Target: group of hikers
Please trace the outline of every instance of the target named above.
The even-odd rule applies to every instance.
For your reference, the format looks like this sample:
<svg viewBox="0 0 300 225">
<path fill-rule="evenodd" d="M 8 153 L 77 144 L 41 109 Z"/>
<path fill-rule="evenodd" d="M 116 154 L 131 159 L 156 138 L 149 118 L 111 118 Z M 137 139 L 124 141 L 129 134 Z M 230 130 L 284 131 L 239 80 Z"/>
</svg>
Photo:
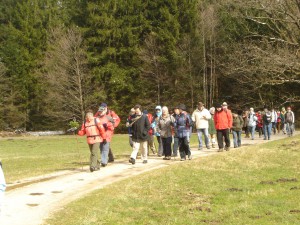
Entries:
<svg viewBox="0 0 300 225">
<path fill-rule="evenodd" d="M 179 152 L 180 160 L 192 159 L 190 144 L 190 139 L 192 134 L 193 128 L 196 130 L 198 139 L 198 150 L 208 149 L 218 147 L 218 152 L 226 151 L 230 151 L 230 133 L 232 133 L 234 148 L 241 147 L 242 132 L 245 132 L 245 138 L 250 138 L 254 140 L 256 131 L 258 131 L 259 138 L 263 136 L 263 140 L 270 140 L 272 133 L 275 134 L 281 131 L 285 134 L 292 136 L 294 131 L 295 116 L 289 107 L 276 111 L 265 106 L 263 111 L 259 111 L 255 112 L 253 108 L 244 111 L 240 110 L 233 112 L 229 109 L 227 103 L 217 104 L 209 109 L 206 109 L 203 103 L 199 102 L 192 114 L 188 113 L 185 105 L 181 104 L 172 108 L 172 112 L 169 112 L 168 106 L 155 106 L 155 113 L 151 114 L 147 110 L 143 110 L 141 105 L 137 104 L 132 108 L 126 121 L 129 137 L 129 143 L 132 148 L 132 152 L 129 161 L 131 164 L 135 164 L 139 150 L 141 150 L 141 159 L 144 164 L 148 162 L 148 155 L 150 150 L 159 157 L 163 157 L 164 160 L 169 160 L 173 157 L 177 157 Z M 84 122 L 78 133 L 80 136 L 86 135 L 90 151 L 90 172 L 100 170 L 100 166 L 105 167 L 108 163 L 114 161 L 114 157 L 110 145 L 114 130 L 120 124 L 120 118 L 116 113 L 108 108 L 106 102 L 101 104 L 95 116 L 92 111 L 88 111 Z M 101 155 L 101 163 L 98 157 L 99 147 Z M 155 136 L 158 143 L 158 148 L 156 151 Z"/>
</svg>

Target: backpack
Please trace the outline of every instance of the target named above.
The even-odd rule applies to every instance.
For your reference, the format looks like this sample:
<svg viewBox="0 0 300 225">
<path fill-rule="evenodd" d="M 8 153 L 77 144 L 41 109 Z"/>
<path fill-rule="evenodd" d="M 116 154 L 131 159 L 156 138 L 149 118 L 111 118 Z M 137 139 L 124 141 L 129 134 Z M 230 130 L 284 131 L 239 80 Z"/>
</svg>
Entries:
<svg viewBox="0 0 300 225">
<path fill-rule="evenodd" d="M 271 122 L 272 118 L 272 114 L 269 112 L 268 112 L 264 115 L 266 115 L 266 120 L 269 124 Z"/>
</svg>

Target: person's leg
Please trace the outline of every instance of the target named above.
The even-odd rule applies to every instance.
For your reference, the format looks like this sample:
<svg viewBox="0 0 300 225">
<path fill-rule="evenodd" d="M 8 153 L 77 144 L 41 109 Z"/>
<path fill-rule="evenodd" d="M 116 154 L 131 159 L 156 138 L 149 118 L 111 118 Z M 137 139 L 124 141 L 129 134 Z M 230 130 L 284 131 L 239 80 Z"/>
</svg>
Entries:
<svg viewBox="0 0 300 225">
<path fill-rule="evenodd" d="M 233 138 L 234 148 L 237 148 L 238 147 L 237 136 L 237 131 L 232 130 L 234 131 L 232 131 Z"/>
<path fill-rule="evenodd" d="M 216 144 L 216 134 L 210 134 L 211 138 L 212 148 L 215 148 Z"/>
<path fill-rule="evenodd" d="M 133 145 L 132 136 L 131 134 L 129 137 L 129 143 L 132 149 Z"/>
<path fill-rule="evenodd" d="M 181 160 L 185 160 L 186 159 L 185 148 L 184 150 L 184 145 L 183 141 L 184 143 L 184 138 L 178 138 L 179 142 L 179 151 Z"/>
<path fill-rule="evenodd" d="M 147 146 L 148 148 L 148 142 L 146 141 L 139 143 L 142 145 L 141 158 L 143 162 L 143 163 L 147 163 L 147 157 L 148 153 L 147 155 L 148 150 Z"/>
<path fill-rule="evenodd" d="M 198 144 L 198 150 L 202 150 L 203 146 L 202 145 L 202 129 L 197 129 Z"/>
<path fill-rule="evenodd" d="M 159 143 L 158 150 L 158 155 L 160 158 L 163 154 L 163 146 L 162 141 L 160 136 L 155 136 L 157 137 L 158 145 Z"/>
<path fill-rule="evenodd" d="M 208 128 L 207 128 L 203 129 L 203 130 L 205 142 L 205 146 L 206 144 L 207 149 L 210 149 L 209 141 L 209 137 Z"/>
<path fill-rule="evenodd" d="M 108 162 L 114 162 L 114 156 L 112 151 L 110 147 L 109 150 L 109 154 L 108 155 L 109 159 Z"/>
<path fill-rule="evenodd" d="M 178 137 L 174 137 L 173 150 L 173 155 L 175 158 L 178 154 Z"/>
<path fill-rule="evenodd" d="M 272 131 L 272 123 L 268 124 L 267 128 L 267 132 L 268 140 L 270 140 Z"/>
<path fill-rule="evenodd" d="M 165 156 L 164 159 L 166 159 L 166 154 L 167 148 L 166 150 L 167 146 L 167 138 L 163 138 L 161 137 L 163 149 L 163 154 L 161 154 Z"/>
<path fill-rule="evenodd" d="M 229 132 L 230 134 L 229 129 L 225 129 L 224 131 L 223 129 L 223 134 L 225 139 L 225 143 L 226 147 L 225 145 L 225 150 L 227 150 L 228 151 L 230 147 L 230 141 Z"/>
<path fill-rule="evenodd" d="M 251 129 L 251 137 L 253 141 L 254 139 L 256 126 L 252 126 Z"/>
<path fill-rule="evenodd" d="M 268 129 L 268 125 L 266 124 L 263 125 L 264 136 L 264 140 L 268 139 L 267 138 Z"/>
<path fill-rule="evenodd" d="M 129 162 L 132 162 L 130 163 L 135 164 L 135 161 L 140 147 L 140 143 L 138 142 L 133 141 L 133 148 L 130 158 Z"/>
<path fill-rule="evenodd" d="M 147 149 L 150 151 L 151 150 L 153 154 L 156 154 L 155 143 L 154 144 L 154 139 L 153 135 L 149 135 L 148 144 L 148 145 L 150 149 Z"/>
<path fill-rule="evenodd" d="M 219 151 L 222 151 L 224 147 L 223 138 L 222 130 L 217 130 L 217 138 L 219 149 Z"/>
<path fill-rule="evenodd" d="M 165 147 L 166 145 L 165 156 L 169 159 L 171 159 L 172 150 L 171 146 L 172 142 L 172 137 L 168 137 L 167 139 L 166 137 L 166 143 Z"/>
<path fill-rule="evenodd" d="M 100 143 L 95 143 L 93 144 L 89 144 L 90 152 L 90 171 L 92 172 L 99 169 L 100 167 L 100 163 L 98 158 L 99 148 Z"/>
<path fill-rule="evenodd" d="M 101 164 L 104 168 L 108 163 L 109 159 L 109 152 L 110 142 L 107 142 L 103 144 L 103 142 L 101 142 L 100 145 L 101 160 Z"/>
<path fill-rule="evenodd" d="M 237 131 L 237 144 L 239 148 L 241 145 L 241 139 L 242 131 Z"/>
</svg>

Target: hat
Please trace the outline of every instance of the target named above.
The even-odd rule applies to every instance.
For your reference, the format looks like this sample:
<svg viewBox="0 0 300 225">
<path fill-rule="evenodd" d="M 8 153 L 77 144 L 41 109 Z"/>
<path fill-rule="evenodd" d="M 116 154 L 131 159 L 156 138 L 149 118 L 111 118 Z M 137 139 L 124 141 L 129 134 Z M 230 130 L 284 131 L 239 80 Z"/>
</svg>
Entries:
<svg viewBox="0 0 300 225">
<path fill-rule="evenodd" d="M 178 108 L 182 110 L 186 110 L 186 106 L 184 104 L 180 104 Z"/>
<path fill-rule="evenodd" d="M 100 107 L 107 107 L 107 104 L 105 103 L 101 103 Z"/>
<path fill-rule="evenodd" d="M 215 108 L 222 108 L 222 104 L 219 103 L 215 105 Z"/>
<path fill-rule="evenodd" d="M 227 103 L 225 102 L 223 102 L 222 106 L 227 106 Z"/>
<path fill-rule="evenodd" d="M 158 106 L 155 107 L 155 110 L 161 110 L 162 108 L 162 107 L 158 105 Z"/>
<path fill-rule="evenodd" d="M 105 110 L 105 107 L 101 106 L 100 106 L 98 110 L 98 111 L 102 111 L 101 112 Z"/>
</svg>

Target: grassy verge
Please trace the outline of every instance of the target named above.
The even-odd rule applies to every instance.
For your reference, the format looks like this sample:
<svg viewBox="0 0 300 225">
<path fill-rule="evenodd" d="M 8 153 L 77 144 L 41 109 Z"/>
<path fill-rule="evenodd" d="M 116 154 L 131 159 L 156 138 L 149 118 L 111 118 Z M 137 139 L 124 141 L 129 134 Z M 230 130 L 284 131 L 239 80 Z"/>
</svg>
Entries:
<svg viewBox="0 0 300 225">
<path fill-rule="evenodd" d="M 81 137 L 69 135 L 69 136 L 30 137 L 6 138 L 0 139 L 0 158 L 3 164 L 5 176 L 7 183 L 14 182 L 25 178 L 42 175 L 58 171 L 67 170 L 72 170 L 80 168 L 83 166 L 89 165 L 89 150 L 86 141 L 86 137 Z M 115 134 L 111 146 L 116 159 L 128 158 L 132 150 L 130 146 L 129 147 L 128 135 L 121 135 Z M 196 145 L 196 135 L 193 135 L 191 144 Z"/>
<path fill-rule="evenodd" d="M 66 225 L 99 224 L 260 224 L 300 224 L 300 135 L 292 138 L 271 142 L 259 146 L 251 146 L 212 156 L 178 164 L 152 172 L 147 173 L 116 183 L 105 188 L 94 192 L 89 195 L 70 204 L 47 221 L 46 224 L 62 224 Z"/>
</svg>

